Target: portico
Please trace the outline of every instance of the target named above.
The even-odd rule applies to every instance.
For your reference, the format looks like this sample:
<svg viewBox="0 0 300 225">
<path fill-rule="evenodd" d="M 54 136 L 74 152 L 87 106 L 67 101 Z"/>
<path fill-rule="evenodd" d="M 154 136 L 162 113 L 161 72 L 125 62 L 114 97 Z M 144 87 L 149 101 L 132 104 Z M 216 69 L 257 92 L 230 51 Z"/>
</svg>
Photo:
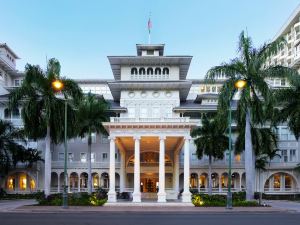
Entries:
<svg viewBox="0 0 300 225">
<path fill-rule="evenodd" d="M 161 124 L 147 123 L 130 124 L 130 129 L 127 125 L 114 122 L 104 124 L 110 133 L 110 166 L 109 164 L 110 183 L 108 195 L 108 202 L 117 202 L 115 183 L 115 154 L 118 148 L 121 156 L 120 177 L 120 192 L 127 192 L 132 193 L 132 202 L 141 202 L 144 196 L 156 196 L 157 202 L 165 202 L 169 199 L 177 199 L 179 192 L 179 155 L 181 150 L 184 149 L 184 184 L 182 196 L 182 202 L 191 202 L 191 194 L 189 190 L 189 185 L 190 169 L 189 165 L 190 129 L 193 123 L 165 123 Z M 133 182 L 130 180 L 133 174 Z"/>
</svg>

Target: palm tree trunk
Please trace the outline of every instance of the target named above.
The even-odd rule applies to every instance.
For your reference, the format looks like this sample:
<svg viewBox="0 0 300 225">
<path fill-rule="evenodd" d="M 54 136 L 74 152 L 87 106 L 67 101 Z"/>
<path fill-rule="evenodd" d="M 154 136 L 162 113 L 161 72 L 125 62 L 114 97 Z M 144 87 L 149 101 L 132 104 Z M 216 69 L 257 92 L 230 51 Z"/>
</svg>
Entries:
<svg viewBox="0 0 300 225">
<path fill-rule="evenodd" d="M 50 147 L 51 143 L 50 131 L 50 127 L 48 124 L 47 129 L 47 131 L 45 139 L 45 169 L 44 174 L 45 172 L 44 181 L 44 192 L 47 197 L 50 193 L 51 177 L 51 151 Z"/>
<path fill-rule="evenodd" d="M 88 138 L 88 193 L 91 194 L 92 192 L 92 176 L 91 161 L 91 147 L 92 143 L 91 138 L 91 132 L 89 129 Z"/>
<path fill-rule="evenodd" d="M 246 182 L 246 200 L 252 200 L 254 197 L 254 178 L 253 165 L 254 167 L 253 158 L 253 151 L 252 142 L 251 131 L 251 127 L 250 120 L 251 122 L 250 113 L 250 109 L 248 108 L 246 113 L 246 117 L 245 136 L 245 162 Z"/>
<path fill-rule="evenodd" d="M 211 195 L 212 195 L 212 180 L 211 176 L 212 170 L 212 158 L 213 157 L 209 156 L 209 164 L 208 179 L 208 194 Z"/>
</svg>

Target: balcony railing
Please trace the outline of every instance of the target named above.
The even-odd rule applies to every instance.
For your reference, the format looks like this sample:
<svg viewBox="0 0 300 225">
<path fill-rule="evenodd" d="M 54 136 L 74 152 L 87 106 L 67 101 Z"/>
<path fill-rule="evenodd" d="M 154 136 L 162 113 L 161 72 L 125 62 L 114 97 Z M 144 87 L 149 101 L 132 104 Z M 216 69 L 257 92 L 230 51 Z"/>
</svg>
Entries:
<svg viewBox="0 0 300 225">
<path fill-rule="evenodd" d="M 13 124 L 13 126 L 18 127 L 23 127 L 23 122 L 21 118 L 4 118 L 4 120 Z"/>
<path fill-rule="evenodd" d="M 159 163 L 157 162 L 141 162 L 140 165 L 142 167 L 159 167 Z M 170 162 L 165 162 L 165 166 L 168 167 L 168 166 L 171 167 L 172 165 L 172 163 Z M 134 165 L 134 163 L 133 162 L 129 162 L 128 165 L 128 167 L 133 167 Z"/>
<path fill-rule="evenodd" d="M 186 122 L 190 122 L 190 118 L 188 117 L 173 117 L 167 118 L 169 117 L 155 118 L 138 118 L 120 117 L 110 117 L 110 122 L 119 123 L 123 123 L 140 122 L 152 123 L 157 122 L 178 122 L 182 123 Z"/>
<path fill-rule="evenodd" d="M 87 169 L 88 167 L 88 163 L 86 162 L 75 161 L 71 162 L 69 161 L 67 164 L 68 169 L 78 169 L 82 168 Z M 92 164 L 92 168 L 109 168 L 109 162 L 93 162 Z M 63 168 L 64 166 L 64 161 L 52 161 L 52 168 Z M 118 169 L 120 166 L 120 162 L 116 162 L 115 165 Z"/>
</svg>

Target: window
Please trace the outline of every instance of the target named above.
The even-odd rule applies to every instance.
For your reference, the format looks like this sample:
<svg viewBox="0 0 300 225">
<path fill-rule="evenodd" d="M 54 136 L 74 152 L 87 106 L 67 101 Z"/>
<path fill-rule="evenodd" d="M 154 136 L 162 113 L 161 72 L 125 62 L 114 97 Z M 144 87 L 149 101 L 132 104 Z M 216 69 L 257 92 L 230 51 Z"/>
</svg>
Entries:
<svg viewBox="0 0 300 225">
<path fill-rule="evenodd" d="M 91 161 L 93 164 L 96 160 L 95 161 L 96 156 L 94 152 L 92 152 L 91 155 Z"/>
<path fill-rule="evenodd" d="M 20 81 L 21 80 L 18 79 L 14 80 L 14 86 L 16 86 L 16 87 L 20 86 Z"/>
<path fill-rule="evenodd" d="M 215 94 L 216 90 L 216 86 L 212 86 L 212 92 L 214 92 Z"/>
<path fill-rule="evenodd" d="M 152 117 L 155 118 L 160 118 L 160 111 L 159 107 L 154 107 L 152 110 Z"/>
<path fill-rule="evenodd" d="M 281 154 L 283 162 L 288 162 L 288 157 L 287 150 L 281 150 Z"/>
<path fill-rule="evenodd" d="M 149 75 L 153 75 L 153 68 L 149 67 L 148 69 L 147 67 L 147 74 Z"/>
<path fill-rule="evenodd" d="M 4 113 L 4 118 L 7 119 L 11 117 L 11 113 L 8 108 L 5 108 Z"/>
<path fill-rule="evenodd" d="M 154 50 L 147 50 L 147 55 L 154 55 Z"/>
<path fill-rule="evenodd" d="M 138 74 L 138 72 L 137 67 L 136 69 L 135 67 L 131 69 L 131 74 L 134 75 Z"/>
<path fill-rule="evenodd" d="M 69 162 L 73 162 L 74 158 L 74 154 L 72 153 L 68 153 L 68 160 Z"/>
<path fill-rule="evenodd" d="M 139 69 L 139 74 L 141 75 L 145 75 L 145 67 L 144 69 L 143 67 Z"/>
<path fill-rule="evenodd" d="M 296 160 L 296 149 L 290 149 L 290 162 L 295 162 Z"/>
<path fill-rule="evenodd" d="M 14 108 L 12 111 L 12 117 L 15 118 L 20 118 L 20 113 L 18 108 Z"/>
<path fill-rule="evenodd" d="M 147 118 L 147 108 L 145 107 L 141 107 L 140 110 L 140 118 Z"/>
<path fill-rule="evenodd" d="M 80 161 L 84 163 L 87 162 L 87 153 L 80 153 Z"/>
<path fill-rule="evenodd" d="M 91 133 L 91 135 L 92 143 L 96 143 L 96 133 Z"/>
<path fill-rule="evenodd" d="M 101 142 L 102 144 L 106 144 L 109 143 L 109 140 L 107 135 L 105 134 L 101 134 Z"/>
<path fill-rule="evenodd" d="M 281 79 L 281 86 L 285 86 L 286 84 L 286 80 L 285 79 Z"/>
<path fill-rule="evenodd" d="M 108 154 L 106 153 L 102 153 L 102 159 L 104 160 L 108 158 Z"/>
<path fill-rule="evenodd" d="M 135 118 L 135 108 L 131 107 L 133 108 L 128 108 L 128 117 L 131 118 Z"/>
<path fill-rule="evenodd" d="M 118 159 L 118 155 L 119 154 L 115 153 L 115 159 Z"/>
<path fill-rule="evenodd" d="M 156 69 L 155 67 L 155 75 L 160 75 L 161 73 L 161 69 L 157 67 Z"/>
<path fill-rule="evenodd" d="M 163 74 L 169 74 L 169 68 L 165 68 L 167 67 L 163 68 Z"/>
<path fill-rule="evenodd" d="M 165 117 L 167 118 L 171 118 L 172 116 L 172 106 L 166 106 L 165 109 Z"/>
<path fill-rule="evenodd" d="M 64 159 L 64 153 L 61 153 L 61 151 L 58 155 L 58 159 L 59 161 L 63 161 Z"/>
</svg>

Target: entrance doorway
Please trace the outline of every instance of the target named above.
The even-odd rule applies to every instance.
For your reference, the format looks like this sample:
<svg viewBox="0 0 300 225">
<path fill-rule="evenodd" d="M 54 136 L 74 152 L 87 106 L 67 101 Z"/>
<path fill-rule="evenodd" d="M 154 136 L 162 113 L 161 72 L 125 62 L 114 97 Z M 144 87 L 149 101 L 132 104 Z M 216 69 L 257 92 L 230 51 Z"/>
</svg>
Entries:
<svg viewBox="0 0 300 225">
<path fill-rule="evenodd" d="M 155 193 L 158 192 L 158 178 L 156 177 L 149 177 L 147 178 L 141 178 L 141 192 Z"/>
</svg>

